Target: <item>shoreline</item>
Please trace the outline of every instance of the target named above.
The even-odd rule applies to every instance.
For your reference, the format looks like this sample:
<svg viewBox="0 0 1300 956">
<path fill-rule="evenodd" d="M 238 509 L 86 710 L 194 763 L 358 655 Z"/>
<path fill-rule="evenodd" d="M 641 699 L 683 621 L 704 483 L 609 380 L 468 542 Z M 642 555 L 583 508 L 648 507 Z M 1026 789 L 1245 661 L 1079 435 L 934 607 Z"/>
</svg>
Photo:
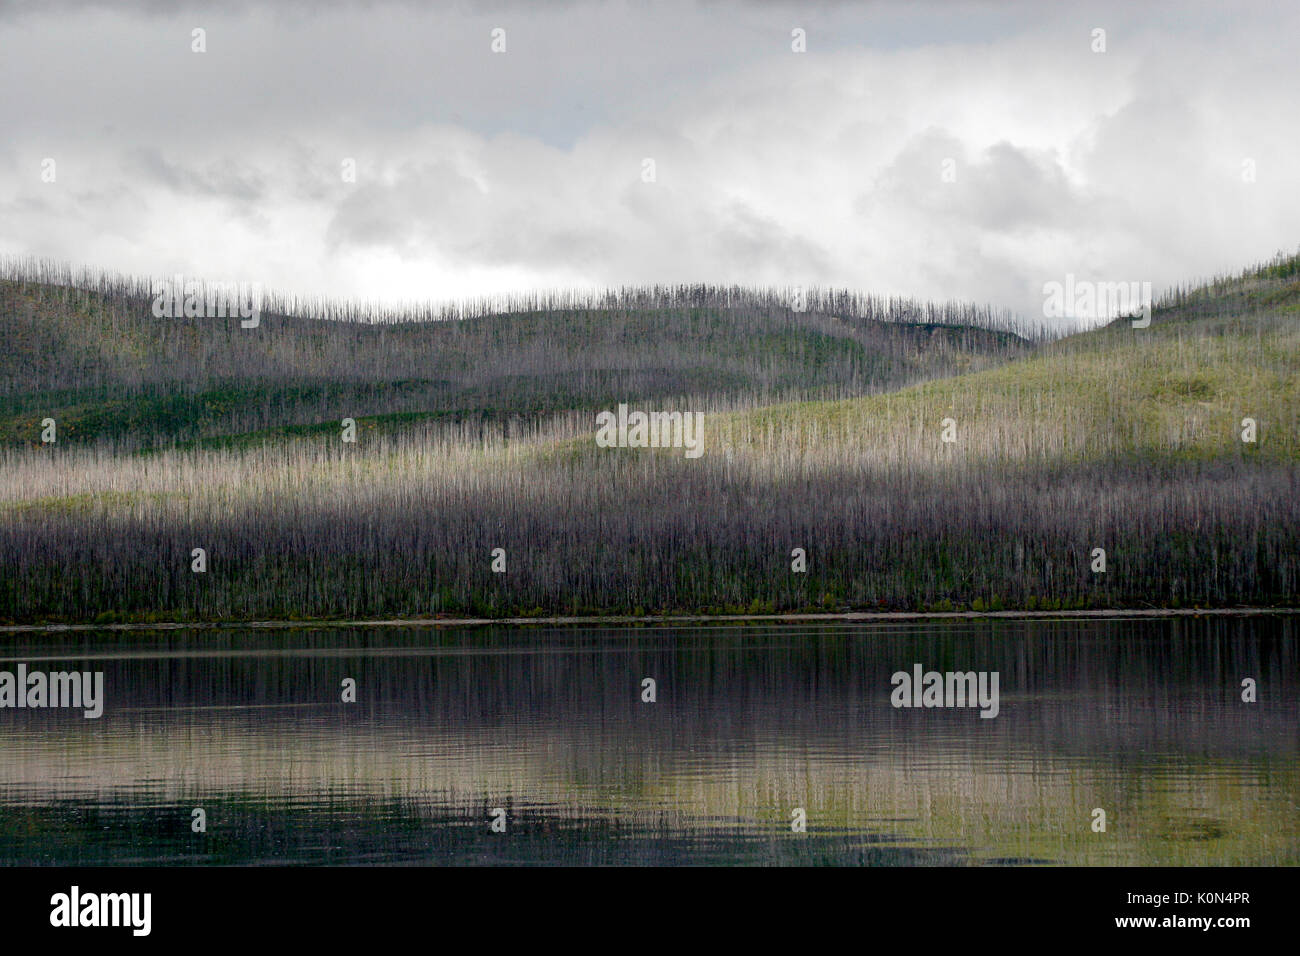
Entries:
<svg viewBox="0 0 1300 956">
<path fill-rule="evenodd" d="M 353 628 L 422 628 L 623 626 L 645 624 L 684 626 L 701 624 L 802 623 L 863 623 L 923 620 L 1070 620 L 1178 617 L 1300 615 L 1300 608 L 1276 607 L 1247 607 L 1241 608 L 1167 609 L 1108 609 L 1040 611 L 959 611 L 925 612 L 916 611 L 803 613 L 739 615 L 557 616 L 486 618 L 436 618 L 222 622 L 162 622 L 97 624 L 89 623 L 0 625 L 0 633 L 35 633 L 174 630 L 267 630 Z"/>
</svg>

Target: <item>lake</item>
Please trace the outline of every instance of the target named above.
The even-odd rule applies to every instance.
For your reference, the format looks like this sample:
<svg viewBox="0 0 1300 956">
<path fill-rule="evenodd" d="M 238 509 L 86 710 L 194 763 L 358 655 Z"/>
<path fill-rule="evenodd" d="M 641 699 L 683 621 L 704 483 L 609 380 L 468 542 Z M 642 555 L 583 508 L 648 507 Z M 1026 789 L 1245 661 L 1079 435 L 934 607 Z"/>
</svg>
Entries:
<svg viewBox="0 0 1300 956">
<path fill-rule="evenodd" d="M 1262 616 L 1072 620 L 962 620 L 687 627 L 377 628 L 15 633 L 0 636 L 0 672 L 103 672 L 103 714 L 93 720 L 75 708 L 0 708 L 0 862 L 7 864 L 776 864 L 884 865 L 1093 864 L 1295 864 L 1300 861 L 1300 666 L 1294 617 Z M 997 674 L 998 715 L 983 718 L 978 707 L 895 707 L 893 674 L 924 671 Z M 1244 679 L 1256 681 L 1256 702 L 1242 702 Z"/>
</svg>

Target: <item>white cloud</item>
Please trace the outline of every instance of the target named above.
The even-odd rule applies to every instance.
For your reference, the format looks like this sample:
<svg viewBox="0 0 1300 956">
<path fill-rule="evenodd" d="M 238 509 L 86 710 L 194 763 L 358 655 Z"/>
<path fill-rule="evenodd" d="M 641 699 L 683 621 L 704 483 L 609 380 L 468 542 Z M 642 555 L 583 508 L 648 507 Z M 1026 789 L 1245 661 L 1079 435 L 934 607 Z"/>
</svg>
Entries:
<svg viewBox="0 0 1300 956">
<path fill-rule="evenodd" d="M 295 292 L 393 300 L 487 295 L 534 287 L 694 281 L 780 285 L 816 283 L 897 294 L 982 300 L 1036 314 L 1044 281 L 1075 275 L 1169 283 L 1238 266 L 1299 242 L 1297 95 L 1296 12 L 1244 6 L 1234 20 L 1212 7 L 1188 8 L 1103 6 L 1042 14 L 1021 6 L 1012 30 L 1006 7 L 961 6 L 967 38 L 948 30 L 934 43 L 924 26 L 943 14 L 928 4 L 819 7 L 811 16 L 768 5 L 571 6 L 547 16 L 509 5 L 485 17 L 436 16 L 412 7 L 343 6 L 307 24 L 252 8 L 212 23 L 208 55 L 187 52 L 189 15 L 85 13 L 55 21 L 34 11 L 0 26 L 0 253 L 37 254 L 131 272 L 237 278 Z M 495 58 L 486 49 L 486 25 L 506 18 L 511 52 Z M 789 53 L 790 23 L 809 23 L 809 54 Z M 1108 53 L 1089 51 L 1090 29 L 1108 28 Z M 58 159 L 58 183 L 40 183 L 40 159 Z M 358 183 L 344 183 L 338 173 L 344 156 L 358 160 Z M 657 182 L 640 181 L 642 158 L 656 160 Z M 1242 160 L 1256 161 L 1257 182 L 1242 182 Z M 943 160 L 955 160 L 956 182 L 941 180 Z"/>
</svg>

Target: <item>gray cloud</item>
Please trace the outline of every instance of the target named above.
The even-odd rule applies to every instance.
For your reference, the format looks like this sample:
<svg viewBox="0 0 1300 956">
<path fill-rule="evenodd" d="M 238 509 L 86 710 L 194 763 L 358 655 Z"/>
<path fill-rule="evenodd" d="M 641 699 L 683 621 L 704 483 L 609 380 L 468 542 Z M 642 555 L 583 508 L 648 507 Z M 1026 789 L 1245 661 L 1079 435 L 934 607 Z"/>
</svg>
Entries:
<svg viewBox="0 0 1300 956">
<path fill-rule="evenodd" d="M 169 161 L 155 148 L 142 148 L 126 153 L 127 172 L 182 194 L 228 199 L 233 202 L 248 203 L 263 201 L 266 197 L 265 184 L 256 170 L 242 168 L 235 158 L 226 157 L 194 167 L 185 166 Z"/>
<path fill-rule="evenodd" d="M 984 299 L 1032 313 L 1041 305 L 1041 283 L 1067 273 L 1170 282 L 1243 264 L 1297 244 L 1297 127 L 1297 11 L 1265 4 L 1092 5 L 1084 9 L 974 3 L 770 4 L 763 3 L 561 4 L 540 12 L 529 3 L 430 8 L 402 3 L 292 5 L 250 2 L 214 11 L 205 5 L 5 4 L 0 18 L 0 254 L 38 254 L 128 271 L 237 277 L 297 291 L 391 298 L 493 294 L 530 286 L 684 281 L 841 285 L 893 294 Z M 508 53 L 491 54 L 489 30 L 506 26 Z M 208 53 L 190 53 L 189 30 L 208 29 Z M 793 26 L 808 30 L 808 53 L 789 51 Z M 1106 54 L 1088 49 L 1093 26 L 1108 29 Z M 40 181 L 42 159 L 57 159 L 57 183 Z M 641 182 L 642 159 L 655 159 L 657 181 Z M 357 183 L 342 181 L 341 162 L 355 159 Z M 956 182 L 940 178 L 945 158 L 955 160 Z M 1258 169 L 1253 184 L 1240 175 L 1247 159 Z"/>
</svg>

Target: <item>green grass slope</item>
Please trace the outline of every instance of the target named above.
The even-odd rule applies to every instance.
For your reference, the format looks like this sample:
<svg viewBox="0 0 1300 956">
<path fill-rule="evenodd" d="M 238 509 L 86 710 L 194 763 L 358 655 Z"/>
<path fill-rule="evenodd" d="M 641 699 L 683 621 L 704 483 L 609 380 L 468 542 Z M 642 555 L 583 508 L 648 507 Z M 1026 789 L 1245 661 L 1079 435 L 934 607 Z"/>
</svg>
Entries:
<svg viewBox="0 0 1300 956">
<path fill-rule="evenodd" d="M 1294 463 L 1300 456 L 1300 276 L 1291 275 L 1262 279 L 1252 274 L 1236 283 L 1221 283 L 1219 296 L 1198 295 L 1156 310 L 1149 328 L 1133 328 L 1127 320 L 1046 344 L 1032 353 L 992 369 L 933 381 L 885 394 L 840 401 L 786 404 L 735 414 L 727 423 L 740 442 L 771 433 L 802 446 L 844 444 L 883 458 L 895 458 L 900 447 L 915 457 L 947 456 L 997 461 L 1094 462 L 1128 458 L 1202 460 L 1249 457 Z M 947 448 L 937 441 L 940 420 L 953 419 L 958 441 Z M 1255 421 L 1256 441 L 1242 441 L 1243 419 Z"/>
</svg>

